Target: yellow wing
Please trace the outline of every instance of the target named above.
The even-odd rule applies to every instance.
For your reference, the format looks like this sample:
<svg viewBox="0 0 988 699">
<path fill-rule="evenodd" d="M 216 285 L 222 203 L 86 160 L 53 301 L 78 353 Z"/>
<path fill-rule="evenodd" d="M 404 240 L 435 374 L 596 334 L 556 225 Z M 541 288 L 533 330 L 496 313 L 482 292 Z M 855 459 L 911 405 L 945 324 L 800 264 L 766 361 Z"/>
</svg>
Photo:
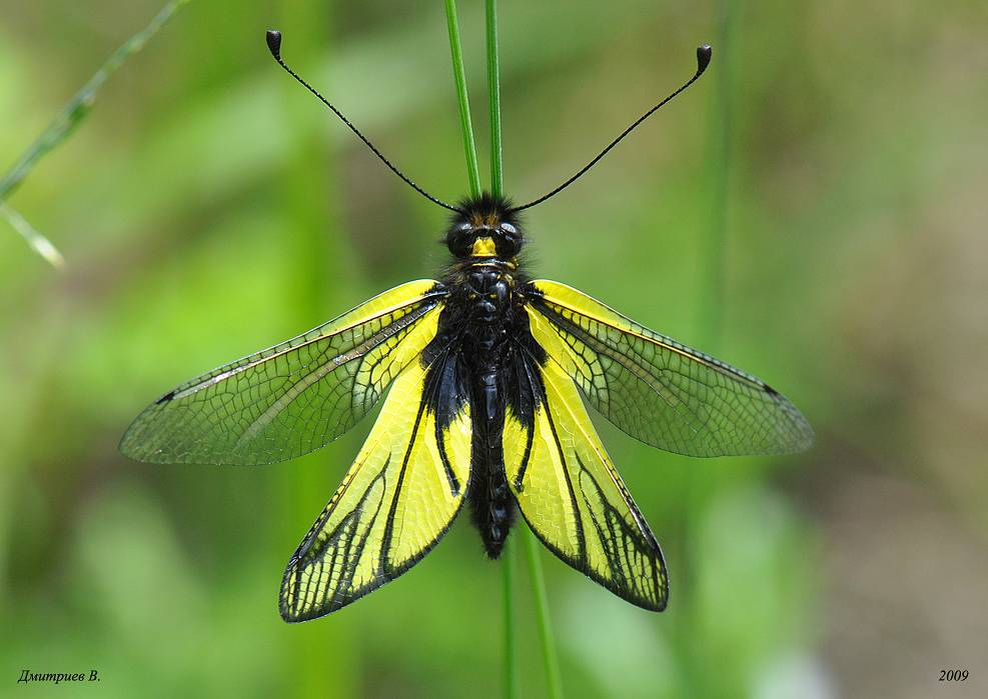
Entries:
<svg viewBox="0 0 988 699">
<path fill-rule="evenodd" d="M 813 441 L 813 430 L 793 404 L 760 379 L 640 325 L 574 288 L 555 282 L 540 280 L 528 284 L 528 311 L 532 335 L 554 361 L 576 382 L 590 403 L 619 428 L 643 442 L 673 452 L 694 456 L 713 456 L 764 453 L 791 453 L 807 449 Z"/>
<path fill-rule="evenodd" d="M 455 359 L 444 352 L 427 369 L 421 361 L 412 362 L 396 379 L 369 436 L 339 488 L 291 558 L 283 580 L 280 599 L 281 614 L 287 622 L 307 621 L 337 610 L 404 573 L 436 544 L 457 514 L 467 489 L 470 475 L 471 422 L 465 391 L 456 390 Z"/>
<path fill-rule="evenodd" d="M 609 458 L 587 414 L 573 381 L 551 360 L 540 366 L 533 360 L 523 358 L 524 369 L 519 371 L 520 399 L 512 402 L 505 419 L 504 452 L 507 479 L 526 521 L 544 544 L 565 562 L 633 604 L 653 611 L 664 610 L 668 595 L 667 572 L 660 547 Z"/>
<path fill-rule="evenodd" d="M 219 368 L 175 388 L 143 411 L 127 430 L 120 444 L 122 453 L 137 460 L 159 463 L 259 464 L 291 459 L 323 446 L 348 430 L 371 409 L 396 375 L 424 349 L 435 336 L 445 289 L 435 281 L 423 280 L 405 283 L 302 335 Z"/>
</svg>

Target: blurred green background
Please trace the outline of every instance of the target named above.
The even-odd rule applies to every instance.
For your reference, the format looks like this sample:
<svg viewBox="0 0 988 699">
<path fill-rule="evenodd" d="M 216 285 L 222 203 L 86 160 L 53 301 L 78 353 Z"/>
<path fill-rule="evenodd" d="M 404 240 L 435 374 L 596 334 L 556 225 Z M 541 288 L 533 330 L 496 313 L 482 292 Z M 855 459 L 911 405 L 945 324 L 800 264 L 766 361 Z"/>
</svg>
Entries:
<svg viewBox="0 0 988 699">
<path fill-rule="evenodd" d="M 791 3 L 751 0 L 735 5 L 728 49 L 716 45 L 711 73 L 571 189 L 527 215 L 536 274 L 573 284 L 644 323 L 760 375 L 798 404 L 819 433 L 816 448 L 798 457 L 697 460 L 654 451 L 599 421 L 612 456 L 664 547 L 673 580 L 669 609 L 657 616 L 626 604 L 544 553 L 547 583 L 567 697 L 870 697 L 985 696 L 988 685 L 988 481 L 986 477 L 988 305 L 986 3 L 857 2 Z M 69 264 L 55 272 L 0 220 L 0 693 L 172 696 L 427 697 L 498 696 L 501 692 L 501 571 L 487 560 L 465 516 L 425 561 L 392 585 L 328 618 L 293 627 L 280 621 L 276 602 L 283 565 L 349 466 L 370 421 L 326 449 L 294 462 L 261 468 L 163 467 L 128 462 L 115 451 L 121 432 L 150 400 L 190 376 L 310 328 L 394 284 L 438 273 L 446 258 L 439 240 L 446 216 L 397 180 L 323 108 L 276 67 L 263 44 L 265 28 L 284 30 L 286 59 L 322 89 L 408 174 L 443 199 L 465 194 L 466 178 L 442 3 L 194 0 L 108 82 L 78 133 L 38 165 L 9 202 L 57 245 Z M 571 174 L 632 119 L 691 74 L 695 45 L 719 37 L 712 3 L 500 1 L 506 190 L 520 200 L 533 199 Z M 0 168 L 7 168 L 114 49 L 148 22 L 163 0 L 0 0 Z M 460 0 L 461 25 L 484 176 L 487 145 L 482 2 Z M 522 697 L 545 692 L 526 565 L 518 555 L 518 634 Z M 15 684 L 22 671 L 100 672 L 99 688 Z M 969 669 L 964 685 L 939 687 L 940 669 Z"/>
</svg>

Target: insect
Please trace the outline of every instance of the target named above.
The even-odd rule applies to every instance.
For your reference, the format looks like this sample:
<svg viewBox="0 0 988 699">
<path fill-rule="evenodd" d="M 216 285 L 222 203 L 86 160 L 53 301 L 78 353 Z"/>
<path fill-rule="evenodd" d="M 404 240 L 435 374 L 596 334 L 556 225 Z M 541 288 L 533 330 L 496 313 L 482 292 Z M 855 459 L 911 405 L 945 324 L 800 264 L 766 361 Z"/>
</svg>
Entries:
<svg viewBox="0 0 988 699">
<path fill-rule="evenodd" d="M 660 612 L 668 602 L 668 577 L 661 549 L 601 443 L 580 396 L 624 432 L 655 447 L 692 456 L 795 452 L 809 447 L 814 433 L 796 407 L 760 379 L 650 330 L 575 289 L 554 281 L 530 279 L 518 258 L 526 239 L 519 213 L 549 198 L 576 180 L 641 122 L 699 78 L 710 62 L 710 46 L 697 49 L 697 71 L 689 81 L 637 120 L 585 167 L 548 194 L 520 207 L 488 194 L 450 205 L 427 193 L 398 170 L 331 104 L 282 61 L 280 32 L 268 32 L 268 46 L 277 63 L 329 107 L 395 173 L 431 201 L 453 212 L 445 240 L 454 260 L 440 280 L 413 281 L 391 289 L 313 330 L 195 378 L 160 397 L 137 417 L 122 439 L 121 452 L 136 460 L 167 463 L 262 464 L 291 459 L 326 445 L 354 426 L 387 393 L 377 421 L 341 485 L 291 557 L 280 590 L 280 612 L 287 622 L 305 621 L 336 611 L 402 574 L 433 549 L 466 503 L 489 557 L 496 560 L 519 513 L 543 543 L 559 558 L 627 601 Z"/>
</svg>

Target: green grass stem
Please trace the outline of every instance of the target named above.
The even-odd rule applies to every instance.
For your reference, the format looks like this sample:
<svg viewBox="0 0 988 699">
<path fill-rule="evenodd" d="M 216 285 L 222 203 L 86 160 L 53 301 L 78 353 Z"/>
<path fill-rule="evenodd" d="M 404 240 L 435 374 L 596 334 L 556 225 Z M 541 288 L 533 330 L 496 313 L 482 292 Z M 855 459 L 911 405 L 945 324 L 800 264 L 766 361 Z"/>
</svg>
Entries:
<svg viewBox="0 0 988 699">
<path fill-rule="evenodd" d="M 733 88 L 732 31 L 737 3 L 733 0 L 718 0 L 715 10 L 715 49 L 720 58 L 717 68 L 713 73 L 713 100 L 708 122 L 708 146 L 709 180 L 711 184 L 708 216 L 701 240 L 700 259 L 700 288 L 697 320 L 699 344 L 706 352 L 717 352 L 721 341 L 724 307 L 724 274 L 731 159 L 732 92 Z"/>
<path fill-rule="evenodd" d="M 511 538 L 508 538 L 501 555 L 503 578 L 504 619 L 503 623 L 504 641 L 504 696 L 508 699 L 515 699 L 518 695 L 517 668 L 517 656 L 515 640 L 515 605 L 514 598 L 515 570 L 516 566 L 514 548 Z"/>
<path fill-rule="evenodd" d="M 731 162 L 731 136 L 733 81 L 733 34 L 737 5 L 736 0 L 718 0 L 715 7 L 714 60 L 718 62 L 712 72 L 713 90 L 707 121 L 707 181 L 711 183 L 707 216 L 699 239 L 698 262 L 697 346 L 707 353 L 718 354 L 721 348 L 725 295 L 725 269 Z M 704 641 L 697 639 L 704 612 L 699 603 L 695 573 L 700 556 L 697 540 L 717 484 L 715 462 L 709 462 L 701 468 L 690 469 L 685 476 L 682 540 L 681 581 L 683 611 L 679 631 L 684 652 L 684 672 L 690 695 L 705 696 L 711 694 L 711 679 L 704 671 L 704 659 L 695 647 Z M 692 644 L 685 640 L 692 637 Z"/>
<path fill-rule="evenodd" d="M 490 155 L 491 169 L 491 193 L 496 196 L 501 196 L 503 192 L 503 162 L 501 128 L 500 99 L 498 35 L 496 9 L 496 0 L 485 0 L 486 14 L 487 60 L 489 98 L 491 151 Z"/>
<path fill-rule="evenodd" d="M 489 98 L 491 149 L 490 155 L 491 171 L 491 193 L 499 197 L 503 192 L 503 174 L 501 136 L 499 65 L 497 34 L 496 0 L 485 0 L 486 16 L 488 94 Z M 515 603 L 514 596 L 515 562 L 514 546 L 510 538 L 506 543 L 502 557 L 504 612 L 504 694 L 507 699 L 515 699 L 518 695 L 517 670 L 517 656 L 515 638 Z"/>
<path fill-rule="evenodd" d="M 532 531 L 526 528 L 525 533 L 526 544 L 537 622 L 546 677 L 547 695 L 550 699 L 562 699 L 562 687 L 555 639 L 551 624 L 549 609 L 540 555 L 542 546 Z"/>
<path fill-rule="evenodd" d="M 503 191 L 503 173 L 501 139 L 499 65 L 497 34 L 496 0 L 485 0 L 486 13 L 487 67 L 491 146 L 490 158 L 491 170 L 491 193 L 499 197 Z M 508 699 L 515 699 L 518 695 L 517 670 L 517 656 L 515 640 L 515 601 L 514 596 L 515 562 L 514 545 L 509 538 L 502 553 L 504 616 L 503 626 L 504 632 L 504 696 Z"/>
<path fill-rule="evenodd" d="M 457 92 L 461 123 L 470 189 L 472 196 L 479 196 L 481 192 L 481 185 L 478 161 L 469 103 L 462 50 L 456 11 L 455 0 L 445 0 L 445 6 L 454 76 Z"/>
<path fill-rule="evenodd" d="M 539 553 L 540 544 L 531 532 L 527 532 L 526 543 L 548 691 L 549 699 L 560 699 L 562 695 L 557 652 L 549 616 L 548 603 Z M 495 0 L 486 0 L 488 85 L 492 152 L 491 157 L 492 193 L 499 194 L 503 192 L 503 173 L 501 137 L 499 65 Z M 475 141 L 473 133 L 458 25 L 454 0 L 446 0 L 445 5 L 464 142 L 471 193 L 475 196 L 480 194 L 481 188 Z M 513 593 L 514 565 L 512 549 L 509 544 L 503 555 L 504 579 L 505 696 L 516 697 L 517 675 L 514 630 L 514 597 Z"/>
</svg>

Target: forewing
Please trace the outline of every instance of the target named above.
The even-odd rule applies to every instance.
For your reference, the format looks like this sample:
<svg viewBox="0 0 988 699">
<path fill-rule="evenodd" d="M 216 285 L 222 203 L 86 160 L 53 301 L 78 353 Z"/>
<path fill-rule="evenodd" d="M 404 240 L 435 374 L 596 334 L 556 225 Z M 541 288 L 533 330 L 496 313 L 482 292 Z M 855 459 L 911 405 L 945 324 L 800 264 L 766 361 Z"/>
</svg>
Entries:
<svg viewBox="0 0 988 699">
<path fill-rule="evenodd" d="M 505 421 L 504 452 L 507 479 L 526 521 L 542 542 L 562 560 L 636 606 L 660 612 L 666 605 L 668 593 L 667 574 L 660 547 L 609 458 L 587 414 L 573 381 L 551 360 L 540 366 L 533 360 L 524 360 L 518 381 L 520 397 L 512 401 Z"/>
<path fill-rule="evenodd" d="M 692 456 L 791 453 L 807 449 L 813 441 L 813 431 L 795 405 L 758 378 L 646 328 L 571 287 L 551 281 L 541 280 L 530 283 L 528 311 L 531 331 L 536 340 L 578 385 L 591 404 L 619 428 L 643 442 L 669 451 Z"/>
<path fill-rule="evenodd" d="M 402 574 L 423 557 L 445 533 L 460 507 L 469 482 L 471 431 L 469 408 L 461 391 L 452 383 L 454 371 L 442 354 L 432 374 L 418 361 L 407 367 L 394 383 L 372 431 L 336 493 L 291 558 L 283 580 L 280 601 L 281 614 L 287 622 L 304 621 L 333 612 Z"/>
<path fill-rule="evenodd" d="M 177 387 L 144 410 L 126 431 L 119 448 L 126 455 L 140 461 L 163 463 L 261 464 L 291 459 L 324 446 L 348 430 L 370 410 L 394 378 L 435 336 L 444 290 L 435 281 L 421 280 L 401 285 L 300 336 L 217 369 Z"/>
</svg>

